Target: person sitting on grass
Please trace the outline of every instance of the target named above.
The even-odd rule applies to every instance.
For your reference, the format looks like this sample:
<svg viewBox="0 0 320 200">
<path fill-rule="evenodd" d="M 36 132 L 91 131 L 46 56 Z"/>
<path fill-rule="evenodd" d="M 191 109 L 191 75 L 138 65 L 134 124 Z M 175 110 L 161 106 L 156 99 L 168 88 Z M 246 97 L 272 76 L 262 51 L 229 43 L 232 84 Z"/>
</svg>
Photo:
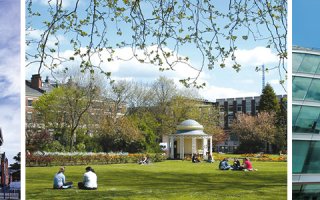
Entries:
<svg viewBox="0 0 320 200">
<path fill-rule="evenodd" d="M 208 157 L 207 162 L 212 163 L 213 163 L 213 159 L 212 155 L 209 154 Z"/>
<path fill-rule="evenodd" d="M 64 167 L 60 167 L 59 171 L 55 174 L 54 178 L 54 182 L 53 187 L 55 189 L 67 189 L 72 187 L 73 182 L 65 182 L 66 180 L 64 173 L 65 169 Z"/>
<path fill-rule="evenodd" d="M 228 160 L 229 159 L 225 158 L 219 163 L 219 169 L 222 170 L 228 170 L 233 168 L 228 164 Z"/>
<path fill-rule="evenodd" d="M 252 167 L 252 163 L 250 162 L 249 158 L 244 158 L 243 163 L 243 170 L 246 171 L 253 171 L 253 170 L 257 171 L 257 169 L 255 169 Z"/>
<path fill-rule="evenodd" d="M 89 166 L 87 167 L 86 168 L 86 173 L 84 173 L 83 180 L 83 182 L 78 182 L 78 187 L 79 189 L 90 190 L 96 190 L 97 188 L 97 176 L 94 170 Z"/>
<path fill-rule="evenodd" d="M 195 154 L 193 154 L 192 159 L 192 163 L 199 163 L 200 161 L 197 155 Z"/>
<path fill-rule="evenodd" d="M 236 158 L 234 158 L 234 161 L 232 167 L 233 170 L 242 170 L 243 167 L 240 165 L 240 161 Z"/>
<path fill-rule="evenodd" d="M 138 163 L 144 165 L 145 164 L 149 164 L 150 161 L 149 160 L 148 156 L 144 156 Z"/>
</svg>

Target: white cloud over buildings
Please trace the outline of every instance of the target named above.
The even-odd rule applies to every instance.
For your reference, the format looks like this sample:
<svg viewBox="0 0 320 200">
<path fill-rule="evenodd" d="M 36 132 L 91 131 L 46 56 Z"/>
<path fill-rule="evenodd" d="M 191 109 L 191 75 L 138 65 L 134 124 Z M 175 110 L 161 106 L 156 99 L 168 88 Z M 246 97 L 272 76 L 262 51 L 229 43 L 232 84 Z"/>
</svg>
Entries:
<svg viewBox="0 0 320 200">
<path fill-rule="evenodd" d="M 268 66 L 276 65 L 278 61 L 278 57 L 268 48 L 262 47 L 256 47 L 252 49 L 240 49 L 235 53 L 239 62 L 242 66 L 240 72 L 235 72 L 235 70 L 228 67 L 229 61 L 226 62 L 227 67 L 223 69 L 217 67 L 209 71 L 207 69 L 202 72 L 198 79 L 198 83 L 206 83 L 207 86 L 199 92 L 205 99 L 214 100 L 217 98 L 238 97 L 259 95 L 261 91 L 261 72 L 255 72 L 255 66 L 264 64 Z M 158 66 L 145 63 L 141 63 L 134 58 L 132 58 L 133 54 L 132 49 L 128 47 L 128 48 L 115 49 L 115 52 L 113 56 L 113 61 L 109 62 L 110 56 L 107 50 L 103 50 L 100 56 L 97 54 L 91 58 L 91 62 L 96 66 L 100 63 L 100 67 L 107 72 L 112 72 L 112 79 L 118 80 L 120 79 L 133 80 L 141 82 L 151 82 L 155 80 L 160 76 L 165 76 L 172 79 L 178 84 L 180 79 L 184 79 L 190 77 L 194 77 L 198 75 L 198 71 L 188 66 L 191 65 L 196 66 L 191 59 L 185 64 L 181 63 L 176 64 L 172 70 L 160 72 Z M 75 61 L 66 62 L 55 70 L 60 71 L 66 67 L 70 68 L 75 67 L 79 67 L 80 59 L 75 57 Z M 27 78 L 29 79 L 33 73 L 37 72 L 37 66 L 34 66 L 27 69 Z M 73 57 L 73 51 L 68 50 L 60 54 L 66 57 Z M 145 58 L 144 53 L 142 50 L 134 52 L 141 58 Z M 43 77 L 51 73 L 47 70 L 43 70 Z M 156 47 L 149 47 L 150 51 Z M 272 82 L 273 86 L 278 86 L 273 82 Z M 174 55 L 177 56 L 183 57 L 183 55 Z M 147 62 L 149 59 L 143 59 Z M 174 60 L 170 59 L 168 60 L 172 62 Z M 103 62 L 99 62 L 102 58 Z M 165 49 L 169 51 L 171 49 Z M 165 63 L 163 67 L 166 67 Z"/>
<path fill-rule="evenodd" d="M 9 160 L 9 163 L 14 163 L 13 158 L 17 153 L 21 151 L 21 121 L 20 116 L 21 112 L 20 105 L 20 85 L 21 81 L 20 70 L 20 17 L 20 0 L 13 0 L 11 1 L 2 1 L 0 7 L 0 49 L 0 125 L 4 140 L 3 146 L 1 148 L 1 152 L 6 152 L 6 155 Z"/>
</svg>

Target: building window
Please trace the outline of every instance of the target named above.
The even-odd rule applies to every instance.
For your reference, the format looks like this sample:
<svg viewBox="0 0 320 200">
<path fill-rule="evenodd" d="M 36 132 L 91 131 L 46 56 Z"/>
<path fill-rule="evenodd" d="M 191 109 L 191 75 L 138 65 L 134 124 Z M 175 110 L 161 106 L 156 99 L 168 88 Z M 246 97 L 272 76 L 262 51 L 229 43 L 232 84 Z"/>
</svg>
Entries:
<svg viewBox="0 0 320 200">
<path fill-rule="evenodd" d="M 295 123 L 301 108 L 301 106 L 295 105 L 293 105 L 292 108 L 292 125 L 294 126 Z"/>
<path fill-rule="evenodd" d="M 229 105 L 228 108 L 229 106 L 228 110 L 229 112 L 233 112 L 233 105 Z"/>
<path fill-rule="evenodd" d="M 246 111 L 247 113 L 251 113 L 251 98 L 250 100 L 246 100 Z"/>
<path fill-rule="evenodd" d="M 233 115 L 231 114 L 229 114 L 228 117 L 228 125 L 230 126 L 232 123 L 234 119 Z"/>
<path fill-rule="evenodd" d="M 306 96 L 306 100 L 312 101 L 316 101 L 319 102 L 320 100 L 320 79 L 313 79 L 307 94 Z"/>
<path fill-rule="evenodd" d="M 297 53 L 293 53 L 293 59 L 292 64 L 293 68 L 292 70 L 293 72 L 297 72 L 300 65 L 303 59 L 305 54 Z"/>
<path fill-rule="evenodd" d="M 293 164 L 292 163 L 293 169 L 293 173 L 320 173 L 320 156 L 319 158 L 318 153 L 320 150 L 320 141 L 308 141 L 294 140 L 293 143 L 293 160 L 292 158 Z"/>
<path fill-rule="evenodd" d="M 220 112 L 224 112 L 224 105 L 220 105 Z"/>
<path fill-rule="evenodd" d="M 320 62 L 319 56 L 315 55 L 308 54 L 306 55 L 305 55 L 303 59 L 301 64 L 298 69 L 298 72 L 307 73 L 309 73 L 314 74 L 316 71 Z"/>
<path fill-rule="evenodd" d="M 237 105 L 237 111 L 240 112 L 242 111 L 242 105 Z"/>
<path fill-rule="evenodd" d="M 295 77 L 293 78 L 292 87 L 292 95 L 294 100 L 303 100 L 305 97 L 311 82 L 311 78 Z"/>
<path fill-rule="evenodd" d="M 28 99 L 27 102 L 27 106 L 31 107 L 32 105 L 33 100 L 32 99 Z"/>
<path fill-rule="evenodd" d="M 294 123 L 293 125 L 293 130 L 294 132 L 307 133 L 314 133 L 315 129 L 315 122 L 319 122 L 320 107 L 302 106 L 298 116 L 296 117 L 295 115 L 296 108 L 293 108 L 293 119 L 296 118 L 295 125 Z"/>
</svg>

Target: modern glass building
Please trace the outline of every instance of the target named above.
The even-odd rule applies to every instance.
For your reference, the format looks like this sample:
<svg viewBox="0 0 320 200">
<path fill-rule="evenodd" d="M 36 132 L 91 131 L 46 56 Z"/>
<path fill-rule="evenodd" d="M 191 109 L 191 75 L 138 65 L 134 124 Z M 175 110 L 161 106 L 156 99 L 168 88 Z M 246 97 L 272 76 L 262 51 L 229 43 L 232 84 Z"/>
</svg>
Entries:
<svg viewBox="0 0 320 200">
<path fill-rule="evenodd" d="M 293 138 L 292 147 L 293 155 L 292 159 L 293 175 L 292 179 L 293 183 L 293 199 L 320 199 L 320 116 L 320 50 L 308 49 L 297 47 L 293 47 L 293 63 L 292 70 L 293 74 L 292 83 L 292 140 Z"/>
</svg>

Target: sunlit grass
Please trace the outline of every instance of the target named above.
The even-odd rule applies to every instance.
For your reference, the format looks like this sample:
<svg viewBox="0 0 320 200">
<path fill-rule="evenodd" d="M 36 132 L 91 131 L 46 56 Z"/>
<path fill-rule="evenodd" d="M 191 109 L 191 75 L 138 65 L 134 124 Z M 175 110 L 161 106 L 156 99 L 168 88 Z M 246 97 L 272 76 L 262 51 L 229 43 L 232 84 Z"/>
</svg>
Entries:
<svg viewBox="0 0 320 200">
<path fill-rule="evenodd" d="M 153 163 L 149 165 L 127 164 L 98 165 L 93 167 L 98 175 L 98 190 L 94 191 L 86 191 L 80 190 L 75 187 L 67 190 L 52 190 L 53 177 L 59 167 L 30 167 L 26 169 L 26 199 L 274 199 L 287 199 L 287 168 L 285 162 L 253 162 L 253 166 L 259 170 L 251 172 L 237 171 L 222 171 L 218 170 L 218 162 L 212 163 L 199 163 L 195 164 L 188 161 L 166 161 L 158 163 Z M 75 186 L 81 180 L 86 166 L 67 166 L 65 174 L 68 181 L 73 181 Z"/>
</svg>

